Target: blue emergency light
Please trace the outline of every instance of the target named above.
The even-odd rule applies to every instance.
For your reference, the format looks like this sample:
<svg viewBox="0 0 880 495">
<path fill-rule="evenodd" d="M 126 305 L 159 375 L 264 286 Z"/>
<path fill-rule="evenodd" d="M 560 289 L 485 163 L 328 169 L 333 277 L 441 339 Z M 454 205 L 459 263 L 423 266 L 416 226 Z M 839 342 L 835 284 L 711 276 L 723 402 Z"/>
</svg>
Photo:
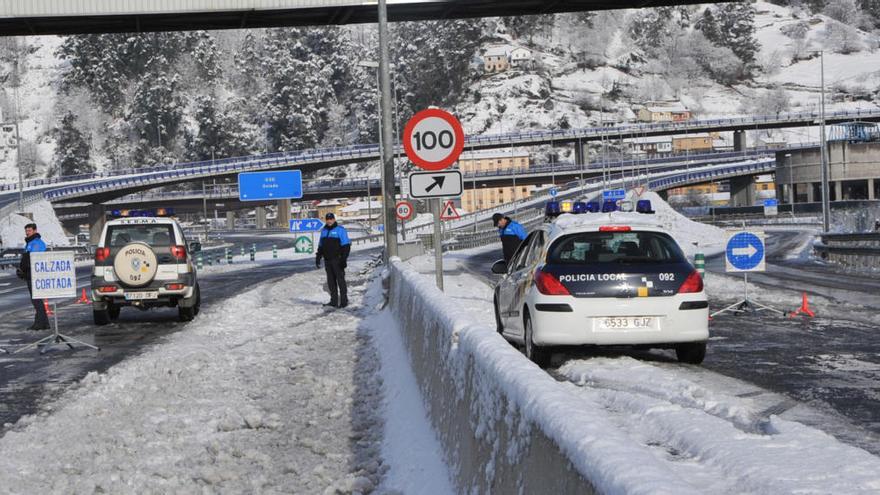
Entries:
<svg viewBox="0 0 880 495">
<path fill-rule="evenodd" d="M 602 212 L 605 213 L 609 212 L 613 212 L 617 210 L 617 205 L 616 200 L 605 200 L 602 205 Z"/>
<path fill-rule="evenodd" d="M 585 213 L 588 211 L 587 208 L 587 204 L 584 202 L 580 201 L 576 201 L 573 205 L 572 213 L 577 214 Z"/>
<path fill-rule="evenodd" d="M 595 201 L 591 201 L 587 203 L 586 208 L 588 212 L 595 213 L 600 211 L 601 210 L 601 206 L 599 202 Z"/>
<path fill-rule="evenodd" d="M 652 209 L 652 205 L 650 200 L 638 200 L 636 207 L 636 212 L 640 213 L 649 214 L 653 214 L 656 212 Z"/>
<path fill-rule="evenodd" d="M 558 216 L 561 212 L 560 204 L 556 201 L 550 201 L 546 203 L 545 210 L 545 216 L 551 217 L 552 216 Z"/>
</svg>

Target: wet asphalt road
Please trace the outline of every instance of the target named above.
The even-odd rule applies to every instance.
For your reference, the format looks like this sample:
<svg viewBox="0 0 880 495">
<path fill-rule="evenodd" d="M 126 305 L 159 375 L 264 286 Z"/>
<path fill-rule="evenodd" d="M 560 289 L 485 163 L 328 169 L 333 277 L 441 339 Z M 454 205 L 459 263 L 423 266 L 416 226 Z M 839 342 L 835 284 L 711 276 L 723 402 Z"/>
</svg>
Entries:
<svg viewBox="0 0 880 495">
<path fill-rule="evenodd" d="M 814 319 L 790 319 L 766 314 L 735 316 L 728 313 L 716 316 L 710 324 L 711 338 L 703 368 L 750 383 L 792 399 L 770 413 L 780 414 L 800 403 L 824 413 L 822 421 L 832 418 L 847 426 L 830 426 L 826 430 L 846 431 L 844 440 L 880 455 L 880 327 L 846 319 L 846 314 L 818 316 Z M 804 241 L 803 234 L 792 232 L 772 232 L 767 237 L 768 268 L 766 273 L 749 275 L 750 282 L 787 290 L 806 288 L 806 292 L 858 303 L 880 310 L 880 282 L 871 276 L 840 273 L 832 267 L 815 262 L 787 259 L 785 255 Z M 488 280 L 493 279 L 488 267 L 501 255 L 497 251 L 467 260 L 467 270 Z M 658 355 L 667 351 L 652 351 L 651 357 L 639 351 L 621 353 L 638 358 L 673 362 Z M 724 272 L 723 258 L 707 260 L 708 270 Z M 710 300 L 710 311 L 715 311 L 737 301 Z M 584 359 L 583 353 L 568 358 Z"/>
<path fill-rule="evenodd" d="M 37 350 L 29 350 L 16 355 L 0 353 L 0 432 L 1 436 L 20 416 L 38 411 L 40 404 L 51 401 L 71 384 L 77 382 L 89 372 L 102 372 L 130 356 L 138 354 L 148 345 L 159 342 L 166 336 L 182 329 L 185 324 L 178 322 L 176 308 L 165 308 L 143 311 L 133 308 L 123 308 L 119 320 L 104 327 L 93 326 L 91 307 L 68 303 L 58 307 L 59 328 L 61 333 L 101 347 L 100 352 L 81 347 L 70 350 L 64 346 L 54 346 L 42 356 Z M 258 284 L 314 269 L 313 261 L 308 260 L 267 262 L 245 269 L 221 273 L 204 273 L 199 276 L 203 308 L 209 308 L 237 295 Z M 12 289 L 0 296 L 0 347 L 13 351 L 23 345 L 43 338 L 47 333 L 22 330 L 32 323 L 33 311 L 29 304 L 26 288 L 12 275 L 0 273 L 0 290 Z M 282 239 L 236 238 L 228 242 L 247 244 L 258 242 L 258 249 L 276 244 L 280 249 L 291 246 L 292 240 Z M 88 288 L 90 268 L 78 270 L 79 279 L 78 286 Z"/>
</svg>

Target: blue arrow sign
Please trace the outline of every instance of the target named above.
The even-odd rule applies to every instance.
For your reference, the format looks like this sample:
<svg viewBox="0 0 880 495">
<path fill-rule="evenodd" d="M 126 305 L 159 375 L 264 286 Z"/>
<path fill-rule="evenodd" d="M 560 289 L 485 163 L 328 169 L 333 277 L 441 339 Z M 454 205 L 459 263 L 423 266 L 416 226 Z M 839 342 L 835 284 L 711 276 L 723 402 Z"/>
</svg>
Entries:
<svg viewBox="0 0 880 495">
<path fill-rule="evenodd" d="M 617 189 L 611 190 L 603 191 L 603 200 L 612 200 L 616 201 L 625 199 L 626 193 L 625 189 Z"/>
<path fill-rule="evenodd" d="M 771 207 L 778 206 L 778 200 L 776 199 L 765 199 L 764 202 L 764 206 L 767 207 Z"/>
<path fill-rule="evenodd" d="M 297 170 L 290 171 L 240 173 L 238 176 L 239 194 L 239 201 L 249 201 L 291 199 L 298 199 L 303 197 L 302 176 L 301 171 Z"/>
<path fill-rule="evenodd" d="M 753 271 L 760 267 L 764 263 L 765 249 L 763 240 L 757 235 L 751 232 L 740 232 L 729 238 L 726 248 L 726 257 L 729 264 L 737 271 Z"/>
<path fill-rule="evenodd" d="M 320 231 L 324 224 L 321 220 L 317 219 L 301 219 L 297 220 L 290 220 L 290 226 L 289 228 L 290 232 L 315 232 Z"/>
<path fill-rule="evenodd" d="M 558 194 L 558 190 L 554 187 L 549 190 L 549 193 L 551 197 L 556 197 Z"/>
</svg>

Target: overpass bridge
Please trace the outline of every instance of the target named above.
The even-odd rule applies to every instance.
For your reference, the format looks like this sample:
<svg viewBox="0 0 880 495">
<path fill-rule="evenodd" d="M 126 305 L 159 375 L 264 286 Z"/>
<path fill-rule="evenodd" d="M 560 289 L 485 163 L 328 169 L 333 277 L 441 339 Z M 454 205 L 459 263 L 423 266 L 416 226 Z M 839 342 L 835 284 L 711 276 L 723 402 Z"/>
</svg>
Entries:
<svg viewBox="0 0 880 495">
<path fill-rule="evenodd" d="M 187 182 L 197 182 L 209 178 L 231 177 L 243 172 L 278 170 L 294 168 L 309 172 L 347 164 L 379 160 L 379 146 L 367 144 L 335 148 L 308 150 L 168 165 L 110 173 L 105 173 L 32 181 L 25 185 L 25 191 L 42 191 L 45 198 L 53 202 L 73 200 L 99 203 L 147 189 Z M 555 146 L 576 143 L 575 151 L 576 163 L 587 163 L 584 147 L 587 142 L 605 139 L 624 139 L 655 135 L 684 134 L 708 131 L 735 130 L 743 131 L 762 128 L 813 125 L 818 117 L 814 112 L 736 118 L 699 120 L 677 123 L 660 123 L 560 130 L 526 131 L 493 135 L 466 137 L 465 149 L 472 150 L 549 145 Z M 880 122 L 880 108 L 869 111 L 862 110 L 828 113 L 826 119 L 828 123 L 845 122 L 856 120 Z M 0 194 L 6 193 L 6 199 L 0 197 L 0 205 L 11 200 L 8 193 L 17 192 L 17 184 L 0 185 Z M 737 150 L 745 151 L 745 139 L 735 140 Z M 395 152 L 402 156 L 402 150 L 398 147 Z"/>
<path fill-rule="evenodd" d="M 377 2 L 366 0 L 191 0 L 171 2 L 164 0 L 144 0 L 136 2 L 109 2 L 102 0 L 8 0 L 0 3 L 0 36 L 103 33 L 261 28 L 289 26 L 339 25 L 377 22 Z M 387 0 L 387 13 L 389 22 L 463 18 L 548 14 L 580 11 L 618 9 L 697 4 L 698 0 L 556 0 L 552 2 L 537 0 Z"/>
</svg>

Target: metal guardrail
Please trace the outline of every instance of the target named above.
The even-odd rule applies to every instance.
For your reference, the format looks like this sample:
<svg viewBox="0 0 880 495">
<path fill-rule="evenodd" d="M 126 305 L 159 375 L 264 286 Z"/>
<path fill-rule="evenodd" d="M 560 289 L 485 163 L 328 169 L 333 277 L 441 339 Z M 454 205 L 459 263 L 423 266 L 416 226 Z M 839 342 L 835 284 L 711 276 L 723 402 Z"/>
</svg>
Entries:
<svg viewBox="0 0 880 495">
<path fill-rule="evenodd" d="M 880 268 L 880 233 L 857 233 L 835 234 L 821 234 L 821 242 L 814 244 L 814 251 L 822 258 L 848 268 Z"/>
</svg>

